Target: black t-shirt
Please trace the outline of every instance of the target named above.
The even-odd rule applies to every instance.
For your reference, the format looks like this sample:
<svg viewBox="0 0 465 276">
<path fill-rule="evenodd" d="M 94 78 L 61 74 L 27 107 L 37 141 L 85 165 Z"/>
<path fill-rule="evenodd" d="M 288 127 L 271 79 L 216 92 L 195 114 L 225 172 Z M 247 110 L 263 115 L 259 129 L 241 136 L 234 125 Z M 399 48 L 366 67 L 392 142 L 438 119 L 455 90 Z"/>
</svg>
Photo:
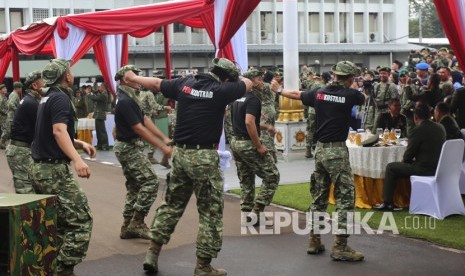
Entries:
<svg viewBox="0 0 465 276">
<path fill-rule="evenodd" d="M 24 142 L 31 144 L 34 138 L 36 120 L 39 103 L 34 97 L 27 93 L 20 102 L 16 111 L 14 117 L 11 128 L 11 134 L 10 136 L 12 140 Z"/>
<path fill-rule="evenodd" d="M 67 131 L 71 140 L 74 141 L 74 124 L 75 114 L 70 102 L 70 98 L 58 87 L 51 87 L 48 91 L 46 95 L 42 98 L 38 107 L 34 138 L 32 145 L 32 156 L 34 160 L 53 159 L 61 159 L 70 160 L 59 147 L 53 134 L 53 125 L 59 123 L 63 123 L 67 125 Z"/>
<path fill-rule="evenodd" d="M 249 137 L 246 126 L 245 122 L 246 114 L 250 114 L 255 116 L 255 123 L 259 136 L 260 134 L 260 125 L 261 107 L 261 103 L 259 99 L 251 93 L 247 93 L 246 96 L 239 99 L 232 103 L 231 112 L 232 110 L 232 119 L 233 131 L 235 136 L 245 137 Z"/>
<path fill-rule="evenodd" d="M 322 142 L 341 142 L 347 139 L 349 128 L 352 109 L 353 105 L 362 105 L 365 99 L 362 93 L 356 90 L 349 88 L 345 88 L 338 85 L 332 85 L 321 88 L 301 93 L 301 99 L 303 104 L 311 106 L 315 108 L 316 116 L 316 140 Z"/>
<path fill-rule="evenodd" d="M 242 97 L 246 90 L 246 86 L 242 81 L 221 83 L 208 74 L 199 74 L 194 77 L 189 77 L 172 80 L 163 80 L 161 84 L 161 90 L 165 97 L 178 101 L 177 119 L 175 128 L 174 141 L 178 143 L 206 145 L 218 143 L 220 138 L 223 125 L 223 118 L 226 105 L 235 100 Z"/>
<path fill-rule="evenodd" d="M 141 109 L 136 102 L 132 99 L 125 93 L 120 91 L 118 97 L 115 108 L 116 140 L 128 139 L 139 138 L 138 134 L 133 131 L 132 126 L 133 126 L 139 123 L 144 124 L 144 115 Z"/>
</svg>

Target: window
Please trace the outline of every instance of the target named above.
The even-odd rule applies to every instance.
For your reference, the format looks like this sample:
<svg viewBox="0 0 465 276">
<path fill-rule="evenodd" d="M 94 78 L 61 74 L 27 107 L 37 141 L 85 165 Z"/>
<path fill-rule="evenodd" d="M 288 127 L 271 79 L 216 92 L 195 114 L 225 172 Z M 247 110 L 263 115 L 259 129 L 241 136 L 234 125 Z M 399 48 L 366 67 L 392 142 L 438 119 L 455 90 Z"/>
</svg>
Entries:
<svg viewBox="0 0 465 276">
<path fill-rule="evenodd" d="M 181 33 L 185 32 L 186 28 L 186 26 L 180 23 L 174 23 L 173 28 L 174 33 Z"/>
<path fill-rule="evenodd" d="M 49 14 L 49 10 L 47 9 L 34 8 L 33 11 L 33 22 L 37 22 L 42 21 L 42 20 L 50 17 Z"/>
<path fill-rule="evenodd" d="M 378 30 L 378 13 L 369 13 L 369 31 L 370 33 L 377 32 Z"/>
<path fill-rule="evenodd" d="M 0 9 L 0 22 L 2 22 L 0 25 L 0 34 L 5 33 L 6 33 L 6 28 L 5 24 L 3 24 L 4 21 L 5 23 L 5 11 L 4 9 Z"/>
<path fill-rule="evenodd" d="M 74 14 L 80 14 L 90 12 L 93 10 L 89 9 L 74 9 Z"/>
<path fill-rule="evenodd" d="M 334 13 L 325 13 L 325 31 L 326 33 L 330 32 L 330 33 L 334 32 Z"/>
<path fill-rule="evenodd" d="M 309 13 L 309 32 L 318 33 L 319 31 L 320 24 L 319 23 L 319 13 Z"/>
<path fill-rule="evenodd" d="M 343 43 L 347 43 L 348 30 L 347 26 L 348 14 L 346 13 L 340 13 L 339 26 L 340 38 L 340 42 Z"/>
<path fill-rule="evenodd" d="M 261 30 L 265 32 L 266 33 L 273 33 L 273 17 L 271 12 L 261 12 L 260 15 L 260 22 Z"/>
<path fill-rule="evenodd" d="M 53 9 L 53 17 L 60 16 L 68 15 L 70 13 L 70 9 Z"/>
<path fill-rule="evenodd" d="M 203 31 L 203 29 L 199 28 L 191 28 L 191 32 L 194 33 L 202 33 Z"/>
<path fill-rule="evenodd" d="M 24 26 L 23 17 L 23 11 L 20 9 L 10 9 L 10 27 L 11 31 L 15 30 L 23 26 Z"/>
<path fill-rule="evenodd" d="M 354 32 L 357 33 L 363 33 L 364 29 L 363 22 L 363 13 L 354 13 Z"/>
<path fill-rule="evenodd" d="M 283 31 L 283 12 L 277 12 L 277 31 L 278 33 L 282 33 Z"/>
</svg>

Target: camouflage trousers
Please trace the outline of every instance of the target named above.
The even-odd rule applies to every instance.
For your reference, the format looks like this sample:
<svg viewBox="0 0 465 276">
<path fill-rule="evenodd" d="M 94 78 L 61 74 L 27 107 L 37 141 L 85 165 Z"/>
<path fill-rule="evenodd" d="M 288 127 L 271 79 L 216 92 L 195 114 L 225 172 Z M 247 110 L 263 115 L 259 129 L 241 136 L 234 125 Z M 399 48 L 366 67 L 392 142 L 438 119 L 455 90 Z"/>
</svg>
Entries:
<svg viewBox="0 0 465 276">
<path fill-rule="evenodd" d="M 10 140 L 11 127 L 13 118 L 11 117 L 13 116 L 8 115 L 3 125 L 2 126 L 2 134 L 0 140 L 1 142 L 5 143 L 9 140 Z"/>
<path fill-rule="evenodd" d="M 364 113 L 365 119 L 365 125 L 362 125 L 361 127 L 367 130 L 368 130 L 372 131 L 375 126 L 375 107 L 373 106 L 368 106 L 370 107 L 363 106 L 363 111 L 367 113 L 365 115 Z M 372 132 L 375 133 L 377 132 Z"/>
<path fill-rule="evenodd" d="M 231 146 L 237 169 L 237 172 L 241 187 L 241 210 L 244 212 L 250 212 L 253 208 L 255 203 L 259 203 L 268 206 L 271 202 L 280 180 L 280 175 L 272 156 L 269 152 L 264 156 L 259 155 L 255 147 L 250 140 L 239 140 L 233 139 Z M 263 180 L 260 192 L 255 199 L 255 175 L 259 176 Z"/>
<path fill-rule="evenodd" d="M 146 215 L 148 213 L 156 198 L 159 184 L 158 178 L 152 168 L 152 166 L 146 155 L 144 155 L 144 144 L 142 140 L 136 140 L 135 142 L 129 143 L 118 141 L 116 141 L 113 149 L 117 158 L 121 165 L 126 179 L 125 184 L 127 191 L 123 213 L 123 217 L 132 217 L 135 211 Z"/>
<path fill-rule="evenodd" d="M 167 244 L 178 222 L 181 217 L 192 194 L 194 192 L 197 200 L 197 207 L 199 215 L 199 226 L 196 244 L 196 256 L 202 258 L 216 258 L 222 246 L 223 224 L 222 220 L 223 216 L 223 193 L 222 178 L 219 166 L 219 157 L 215 149 L 191 149 L 175 148 L 173 155 L 173 163 L 164 203 L 158 208 L 151 229 L 152 239 L 158 243 Z"/>
<path fill-rule="evenodd" d="M 316 131 L 316 116 L 314 108 L 310 107 L 309 108 L 309 112 L 307 120 L 307 125 L 306 129 L 307 133 L 306 138 L 306 148 L 307 152 L 311 152 L 312 150 L 313 141 L 314 135 Z"/>
<path fill-rule="evenodd" d="M 315 168 L 314 172 L 311 176 L 310 183 L 310 192 L 313 198 L 313 202 L 310 207 L 311 212 L 325 212 L 327 207 L 331 183 L 334 183 L 334 195 L 337 205 L 338 225 L 338 229 L 346 229 L 347 225 L 347 211 L 353 211 L 355 203 L 354 192 L 354 183 L 349 161 L 349 155 L 347 147 L 341 141 L 341 145 L 332 145 L 329 143 L 322 143 L 318 142 L 315 153 Z"/>
<path fill-rule="evenodd" d="M 8 164 L 13 176 L 13 181 L 15 190 L 17 194 L 34 194 L 33 181 L 32 174 L 33 160 L 31 154 L 31 149 L 28 147 L 23 147 L 9 144 L 6 149 L 6 156 Z"/>
<path fill-rule="evenodd" d="M 270 131 L 265 130 L 261 130 L 260 139 L 260 143 L 264 145 L 268 150 L 270 154 L 274 154 L 272 153 L 277 151 L 276 150 L 274 140 L 274 135 L 269 132 Z"/>
<path fill-rule="evenodd" d="M 224 121 L 223 128 L 224 126 L 225 137 L 230 144 L 233 137 L 233 131 L 232 120 L 231 115 L 230 106 L 228 105 L 225 112 Z"/>
<path fill-rule="evenodd" d="M 51 164 L 41 163 L 34 163 L 32 171 L 34 182 L 34 189 L 37 194 L 51 194 L 57 196 L 57 237 L 58 259 L 58 267 L 65 265 L 72 266 L 78 264 L 85 258 L 91 236 L 93 221 L 87 198 L 74 177 L 70 165 L 66 163 Z"/>
</svg>

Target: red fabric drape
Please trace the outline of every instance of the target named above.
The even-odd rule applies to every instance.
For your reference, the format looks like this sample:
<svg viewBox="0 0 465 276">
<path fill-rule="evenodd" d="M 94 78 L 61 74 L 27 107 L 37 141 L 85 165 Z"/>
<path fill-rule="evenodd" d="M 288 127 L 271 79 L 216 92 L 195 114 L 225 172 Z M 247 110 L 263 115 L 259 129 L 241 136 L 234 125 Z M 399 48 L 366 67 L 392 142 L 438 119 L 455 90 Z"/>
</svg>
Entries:
<svg viewBox="0 0 465 276">
<path fill-rule="evenodd" d="M 107 58 L 105 54 L 105 48 L 103 43 L 101 39 L 99 39 L 97 43 L 93 46 L 94 52 L 98 66 L 101 72 L 105 82 L 108 84 L 112 83 L 110 80 L 109 72 L 107 68 L 106 62 Z M 110 84 L 108 87 L 113 94 L 115 94 L 115 91 L 113 91 L 113 88 Z"/>
<path fill-rule="evenodd" d="M 450 45 L 456 56 L 459 62 L 461 69 L 464 70 L 465 68 L 465 24 L 464 20 L 465 16 L 460 6 L 460 0 L 451 0 L 446 3 L 441 0 L 435 0 L 434 3 L 444 30 L 449 40 Z"/>
<path fill-rule="evenodd" d="M 4 79 L 5 76 L 10 64 L 11 58 L 11 53 L 12 52 L 8 51 L 0 57 L 0 84 L 3 83 Z"/>
<path fill-rule="evenodd" d="M 12 71 L 13 81 L 20 81 L 19 61 L 19 54 L 15 47 L 12 47 L 11 49 L 12 67 Z"/>
<path fill-rule="evenodd" d="M 171 79 L 171 66 L 170 49 L 169 42 L 170 44 L 169 37 L 169 32 L 168 25 L 165 25 L 164 28 L 164 45 L 165 59 L 166 77 L 167 79 Z"/>
<path fill-rule="evenodd" d="M 9 50 L 8 40 L 7 39 L 5 40 L 0 40 L 0 58 L 2 58 Z"/>
<path fill-rule="evenodd" d="M 55 56 L 54 52 L 55 50 L 55 46 L 50 44 L 51 43 L 44 45 L 44 47 L 36 54 L 45 55 L 51 55 Z"/>
<path fill-rule="evenodd" d="M 128 63 L 128 36 L 129 35 L 125 34 L 123 36 L 123 42 L 122 40 L 123 45 L 121 61 L 121 66 L 129 64 Z"/>
<path fill-rule="evenodd" d="M 135 37 L 143 37 L 149 35 L 160 26 L 179 21 L 186 18 L 191 18 L 198 15 L 203 12 L 207 11 L 206 7 L 213 4 L 200 0 L 165 2 L 154 4 L 128 8 L 103 11 L 94 13 L 89 13 L 67 16 L 58 18 L 57 25 L 60 37 L 65 38 L 67 35 L 67 28 L 65 23 L 68 22 L 76 26 L 94 34 L 100 35 L 111 34 L 129 34 Z"/>
<path fill-rule="evenodd" d="M 14 44 L 19 52 L 28 55 L 33 55 L 38 53 L 44 46 L 49 40 L 50 36 L 53 36 L 53 32 L 56 26 L 43 23 L 39 24 L 36 24 L 30 27 L 26 30 L 17 30 L 9 36 L 9 46 Z"/>
<path fill-rule="evenodd" d="M 72 65 L 73 65 L 85 55 L 99 40 L 100 42 L 100 36 L 98 36 L 91 34 L 87 33 L 83 41 L 72 58 Z"/>
</svg>

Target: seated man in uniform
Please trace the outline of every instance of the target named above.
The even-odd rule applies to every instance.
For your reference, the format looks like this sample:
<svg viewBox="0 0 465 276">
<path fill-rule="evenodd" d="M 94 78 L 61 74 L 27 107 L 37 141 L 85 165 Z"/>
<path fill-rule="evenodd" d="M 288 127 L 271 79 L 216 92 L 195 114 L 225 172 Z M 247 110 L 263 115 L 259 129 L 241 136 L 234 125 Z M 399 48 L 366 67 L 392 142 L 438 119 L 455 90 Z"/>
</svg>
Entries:
<svg viewBox="0 0 465 276">
<path fill-rule="evenodd" d="M 441 125 L 429 120 L 430 116 L 429 106 L 424 104 L 417 104 L 414 113 L 414 120 L 416 127 L 412 129 L 409 137 L 407 149 L 404 154 L 402 162 L 392 162 L 387 165 L 385 175 L 383 193 L 384 203 L 373 208 L 382 211 L 390 211 L 395 210 L 393 202 L 393 198 L 397 180 L 404 177 L 410 177 L 411 175 L 430 176 L 434 175 L 436 170 L 443 144 L 446 137 L 445 130 Z"/>
<path fill-rule="evenodd" d="M 461 139 L 462 135 L 458 125 L 454 118 L 450 115 L 450 110 L 449 105 L 443 102 L 439 102 L 436 106 L 434 110 L 434 118 L 436 122 L 440 124 L 445 128 L 446 134 L 446 140 L 455 139 Z"/>
<path fill-rule="evenodd" d="M 388 106 L 388 111 L 381 114 L 377 119 L 375 125 L 375 129 L 379 128 L 391 130 L 392 129 L 401 129 L 401 137 L 406 137 L 406 125 L 407 127 L 406 117 L 400 113 L 401 107 L 400 101 L 398 98 L 390 99 Z"/>
</svg>

